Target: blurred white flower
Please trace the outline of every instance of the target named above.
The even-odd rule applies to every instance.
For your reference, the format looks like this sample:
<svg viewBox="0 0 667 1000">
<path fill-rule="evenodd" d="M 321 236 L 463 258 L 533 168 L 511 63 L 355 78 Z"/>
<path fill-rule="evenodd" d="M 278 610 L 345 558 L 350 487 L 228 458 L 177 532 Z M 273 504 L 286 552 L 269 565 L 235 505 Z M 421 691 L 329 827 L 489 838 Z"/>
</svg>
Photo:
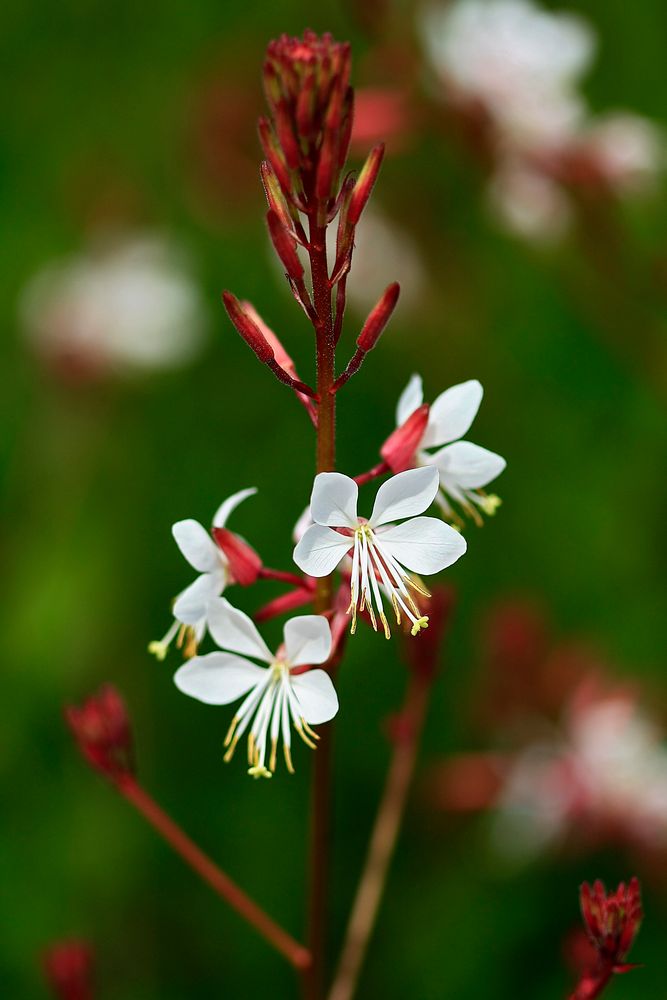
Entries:
<svg viewBox="0 0 667 1000">
<path fill-rule="evenodd" d="M 177 366 L 188 360 L 200 346 L 205 324 L 201 293 L 177 249 L 159 236 L 139 236 L 50 264 L 29 281 L 21 296 L 20 313 L 26 335 L 36 351 L 49 361 L 83 375 L 142 372 Z"/>
<path fill-rule="evenodd" d="M 664 138 L 658 128 L 650 121 L 640 116 L 626 112 L 612 112 L 594 120 L 580 137 L 580 142 L 586 153 L 604 177 L 607 183 L 621 193 L 638 191 L 648 187 L 665 164 L 665 153 Z"/>
<path fill-rule="evenodd" d="M 571 200 L 555 180 L 516 159 L 501 163 L 489 186 L 488 194 L 490 208 L 503 227 L 516 236 L 539 243 L 550 243 L 562 237 L 570 225 L 572 214 Z"/>
<path fill-rule="evenodd" d="M 544 11 L 527 0 L 457 0 L 452 5 L 428 7 L 421 20 L 421 35 L 432 66 L 450 92 L 449 97 L 476 100 L 483 105 L 501 131 L 522 140 L 550 140 L 571 132 L 584 115 L 584 105 L 576 90 L 582 76 L 590 64 L 595 46 L 594 35 L 586 23 L 575 15 Z"/>
<path fill-rule="evenodd" d="M 621 832 L 630 839 L 649 845 L 667 844 L 667 749 L 658 730 L 629 695 L 617 694 L 575 704 L 567 719 L 563 737 L 532 745 L 519 755 L 509 770 L 497 805 L 496 840 L 502 851 L 509 854 L 542 849 L 570 832 L 600 831 Z"/>
</svg>

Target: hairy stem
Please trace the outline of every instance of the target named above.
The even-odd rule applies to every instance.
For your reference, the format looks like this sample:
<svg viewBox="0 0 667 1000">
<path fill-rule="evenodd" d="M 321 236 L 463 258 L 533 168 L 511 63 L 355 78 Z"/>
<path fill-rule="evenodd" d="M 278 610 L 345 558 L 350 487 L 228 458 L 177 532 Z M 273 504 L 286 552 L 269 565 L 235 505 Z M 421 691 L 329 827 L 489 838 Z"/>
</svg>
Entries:
<svg viewBox="0 0 667 1000">
<path fill-rule="evenodd" d="M 224 899 L 300 972 L 304 972 L 311 963 L 310 953 L 270 917 L 217 866 L 165 812 L 137 782 L 134 777 L 126 775 L 116 779 L 116 785 L 121 793 L 140 813 L 195 872 L 220 896 Z"/>
<path fill-rule="evenodd" d="M 411 676 L 401 716 L 401 725 L 406 734 L 397 741 L 390 764 L 382 797 L 371 836 L 367 855 L 349 920 L 340 960 L 328 1000 L 351 1000 L 357 987 L 361 970 L 375 923 L 397 839 L 413 775 L 430 692 L 430 682 L 419 676 Z"/>
<path fill-rule="evenodd" d="M 310 849 L 310 881 L 308 911 L 308 944 L 312 957 L 312 964 L 305 978 L 305 1000 L 319 1000 L 323 995 L 326 955 L 326 919 L 330 839 L 332 723 L 322 730 L 313 768 L 311 804 Z M 328 273 L 325 227 L 317 224 L 316 213 L 310 219 L 309 250 L 313 292 L 313 303 L 317 319 L 315 325 L 317 352 L 317 392 L 320 399 L 317 430 L 316 473 L 333 470 L 335 463 L 335 396 L 329 392 L 335 378 L 335 344 L 332 317 L 331 292 Z M 330 577 L 317 580 L 314 609 L 319 614 L 329 611 L 332 601 L 332 582 Z"/>
</svg>

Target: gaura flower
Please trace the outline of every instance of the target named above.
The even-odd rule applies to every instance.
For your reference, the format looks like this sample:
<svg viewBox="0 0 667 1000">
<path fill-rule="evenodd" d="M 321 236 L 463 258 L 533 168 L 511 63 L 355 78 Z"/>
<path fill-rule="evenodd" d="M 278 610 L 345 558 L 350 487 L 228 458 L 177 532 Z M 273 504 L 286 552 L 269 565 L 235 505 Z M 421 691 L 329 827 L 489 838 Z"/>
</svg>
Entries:
<svg viewBox="0 0 667 1000">
<path fill-rule="evenodd" d="M 284 642 L 275 655 L 270 652 L 251 619 L 223 598 L 217 598 L 211 604 L 209 612 L 209 631 L 219 646 L 229 652 L 214 652 L 191 659 L 176 672 L 174 680 L 180 691 L 207 704 L 225 705 L 245 696 L 233 719 L 225 739 L 225 762 L 231 759 L 239 740 L 249 726 L 248 743 L 249 774 L 255 777 L 270 777 L 275 770 L 279 736 L 282 735 L 283 752 L 288 771 L 292 772 L 290 720 L 301 739 L 314 750 L 318 736 L 310 727 L 329 721 L 338 711 L 338 699 L 329 674 L 321 668 L 300 673 L 296 668 L 323 663 L 330 657 L 332 641 L 329 623 L 323 615 L 308 615 L 292 618 L 284 625 Z M 246 654 L 269 665 L 261 668 L 238 654 Z"/>
<path fill-rule="evenodd" d="M 181 552 L 190 565 L 200 574 L 176 599 L 173 606 L 174 622 L 163 638 L 150 643 L 148 649 L 160 660 L 164 660 L 173 639 L 178 635 L 177 646 L 184 647 L 185 655 L 193 655 L 206 632 L 210 602 L 221 595 L 228 584 L 235 581 L 228 558 L 209 532 L 195 519 L 184 519 L 172 525 L 172 534 Z M 241 502 L 257 492 L 256 488 L 247 488 L 232 495 L 221 504 L 213 517 L 213 531 L 224 528 L 230 515 Z"/>
<path fill-rule="evenodd" d="M 488 514 L 493 514 L 500 502 L 499 497 L 486 494 L 481 490 L 504 470 L 506 463 L 501 456 L 470 442 L 459 440 L 469 429 L 479 408 L 483 394 L 482 385 L 475 379 L 451 387 L 440 394 L 429 408 L 423 404 L 422 378 L 414 374 L 399 399 L 396 415 L 397 429 L 383 445 L 380 453 L 395 472 L 415 466 L 435 466 L 439 472 L 440 488 L 435 499 L 447 517 L 457 518 L 449 500 L 457 502 L 477 523 L 482 523 L 476 507 Z M 424 449 L 439 448 L 434 454 Z"/>
<path fill-rule="evenodd" d="M 402 472 L 384 483 L 378 491 L 370 520 L 357 516 L 358 487 L 354 480 L 340 473 L 322 473 L 316 476 L 310 501 L 310 514 L 314 523 L 306 530 L 295 548 L 293 558 L 302 571 L 313 577 L 327 576 L 352 552 L 351 595 L 348 613 L 352 613 L 351 632 L 355 633 L 357 612 L 367 610 L 373 627 L 377 632 L 376 610 L 388 639 L 391 633 L 383 607 L 381 591 L 385 592 L 392 605 L 397 623 L 401 623 L 401 611 L 412 622 L 411 633 L 415 635 L 428 625 L 428 617 L 422 614 L 411 594 L 411 590 L 428 597 L 428 591 L 407 572 L 433 574 L 454 563 L 466 550 L 466 542 L 456 530 L 436 518 L 415 516 L 426 510 L 433 501 L 438 490 L 438 474 L 435 468 L 421 468 Z M 410 519 L 399 525 L 392 522 L 406 518 Z"/>
</svg>

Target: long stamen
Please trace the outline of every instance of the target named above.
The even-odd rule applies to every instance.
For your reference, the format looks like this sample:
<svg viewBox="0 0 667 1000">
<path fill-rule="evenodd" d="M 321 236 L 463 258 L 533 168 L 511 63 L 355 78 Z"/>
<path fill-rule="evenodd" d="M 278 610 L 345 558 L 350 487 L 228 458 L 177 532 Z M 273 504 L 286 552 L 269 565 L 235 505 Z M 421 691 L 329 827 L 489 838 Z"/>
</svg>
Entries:
<svg viewBox="0 0 667 1000">
<path fill-rule="evenodd" d="M 362 572 L 362 583 L 364 595 L 360 609 L 362 611 L 367 607 L 373 629 L 377 632 L 377 623 L 371 601 L 368 585 L 369 570 L 368 563 L 369 554 L 368 553 L 368 544 L 367 531 L 362 531 L 362 554 L 361 558 Z"/>
<path fill-rule="evenodd" d="M 369 544 L 369 554 L 371 561 L 371 582 L 379 616 L 383 626 L 385 636 L 388 640 L 392 637 L 384 611 L 380 589 L 377 582 L 377 578 L 375 570 L 376 565 L 382 577 L 382 572 L 379 567 L 379 561 L 377 553 L 374 548 L 372 535 Z"/>
</svg>

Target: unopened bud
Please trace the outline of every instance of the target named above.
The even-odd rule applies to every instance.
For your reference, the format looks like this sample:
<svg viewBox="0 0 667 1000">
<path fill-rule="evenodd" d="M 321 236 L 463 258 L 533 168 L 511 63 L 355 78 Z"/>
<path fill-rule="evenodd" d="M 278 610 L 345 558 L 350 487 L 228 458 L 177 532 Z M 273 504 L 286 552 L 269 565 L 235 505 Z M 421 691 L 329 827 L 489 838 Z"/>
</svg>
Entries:
<svg viewBox="0 0 667 1000">
<path fill-rule="evenodd" d="M 258 131 L 260 140 L 264 153 L 272 168 L 285 195 L 289 197 L 292 187 L 292 182 L 289 169 L 280 148 L 274 131 L 268 119 L 261 117 L 258 123 Z"/>
<path fill-rule="evenodd" d="M 358 346 L 365 354 L 375 347 L 389 320 L 396 306 L 400 292 L 400 287 L 398 283 L 392 283 L 385 291 L 367 318 L 357 340 Z"/>
<path fill-rule="evenodd" d="M 226 291 L 222 293 L 223 302 L 230 319 L 240 335 L 262 363 L 267 364 L 274 360 L 274 353 L 259 328 L 244 311 L 239 301 L 232 293 Z"/>
<path fill-rule="evenodd" d="M 131 728 L 123 699 L 113 686 L 105 685 L 80 706 L 66 706 L 64 713 L 66 721 L 76 740 L 82 754 L 92 767 L 114 780 L 134 774 L 134 766 Z"/>
<path fill-rule="evenodd" d="M 260 171 L 262 183 L 269 208 L 276 214 L 285 228 L 290 228 L 292 224 L 292 218 L 290 214 L 277 177 L 270 163 L 265 159 L 260 166 Z"/>
<path fill-rule="evenodd" d="M 260 556 L 242 538 L 225 528 L 213 526 L 212 534 L 217 544 L 226 557 L 233 580 L 241 586 L 248 586 L 256 582 L 263 565 Z"/>
<path fill-rule="evenodd" d="M 93 994 L 92 978 L 93 958 L 92 950 L 87 943 L 77 940 L 56 942 L 46 950 L 41 958 L 45 978 L 54 996 L 62 1000 L 92 1000 Z"/>
<path fill-rule="evenodd" d="M 272 209 L 267 214 L 267 222 L 270 236 L 277 254 L 290 277 L 297 282 L 302 280 L 304 269 L 296 249 L 296 241 L 292 233 L 284 226 L 279 217 Z"/>
<path fill-rule="evenodd" d="M 348 215 L 348 221 L 353 226 L 357 224 L 371 194 L 378 175 L 384 154 L 384 144 L 380 144 L 372 149 L 366 161 L 359 174 L 356 185 L 351 197 Z"/>
</svg>

